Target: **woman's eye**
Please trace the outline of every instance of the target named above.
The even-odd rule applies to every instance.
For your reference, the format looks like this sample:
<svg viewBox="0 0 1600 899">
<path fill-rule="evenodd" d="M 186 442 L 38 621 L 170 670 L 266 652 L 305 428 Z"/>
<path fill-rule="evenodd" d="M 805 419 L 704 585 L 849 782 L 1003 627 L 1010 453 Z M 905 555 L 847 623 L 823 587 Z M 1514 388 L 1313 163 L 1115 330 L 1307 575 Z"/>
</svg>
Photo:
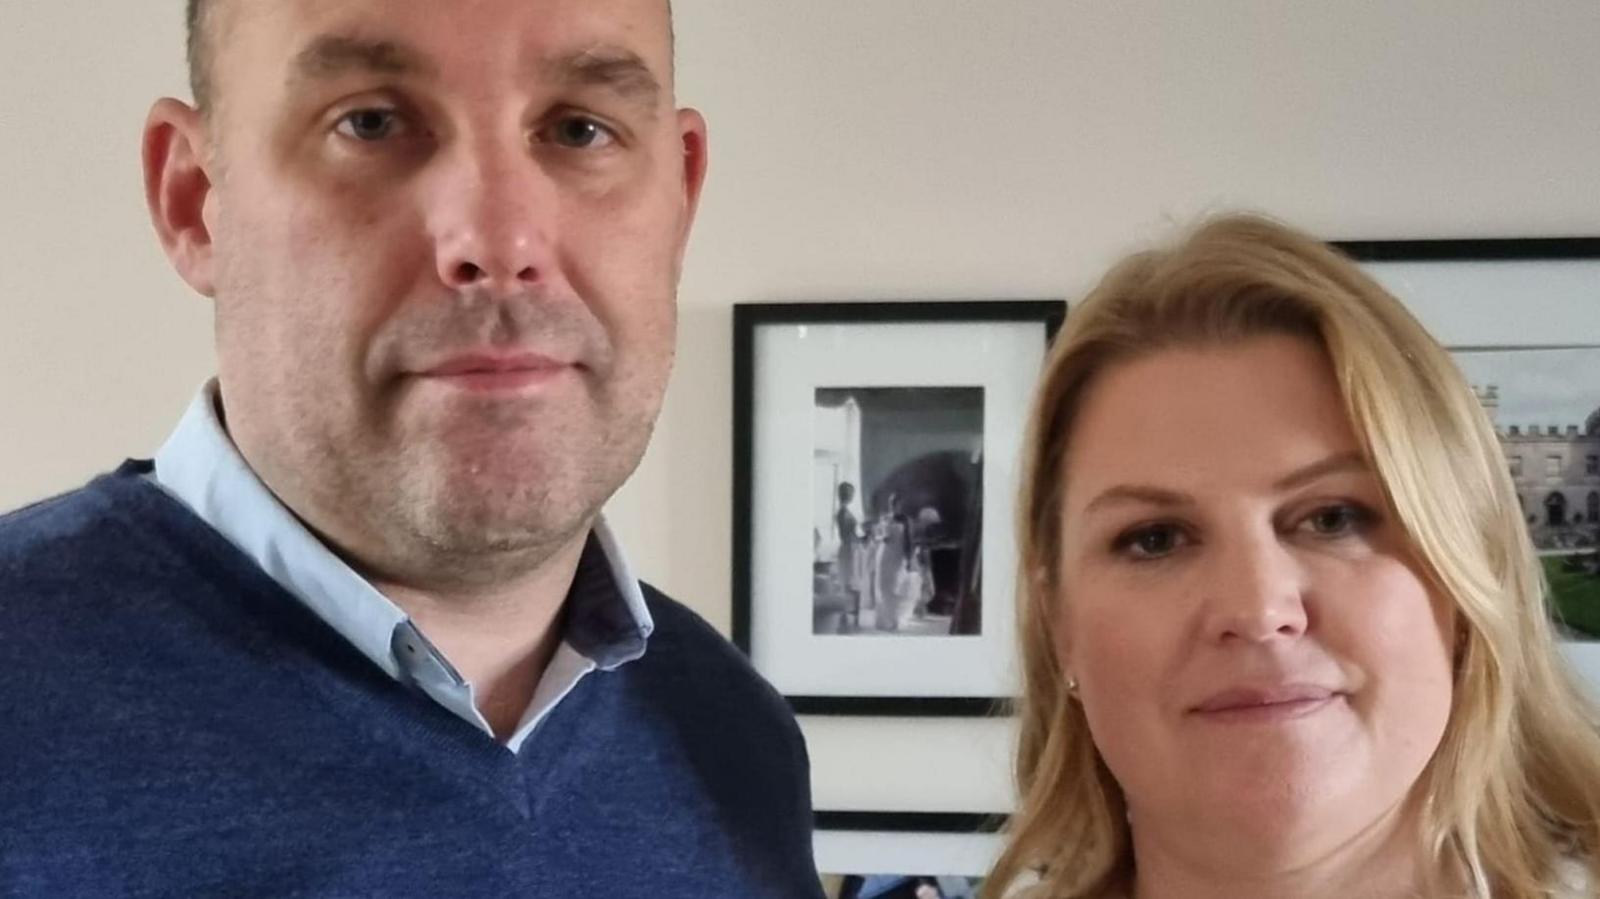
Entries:
<svg viewBox="0 0 1600 899">
<path fill-rule="evenodd" d="M 1120 536 L 1115 542 L 1114 549 L 1120 553 L 1139 561 L 1161 558 L 1171 554 L 1184 545 L 1184 534 L 1177 528 L 1170 525 L 1154 525 L 1135 529 Z"/>
<path fill-rule="evenodd" d="M 559 120 L 547 128 L 543 136 L 544 140 L 565 148 L 583 150 L 604 148 L 611 145 L 615 140 L 614 134 L 605 126 L 589 118 L 578 116 L 573 116 Z"/>
<path fill-rule="evenodd" d="M 1339 504 L 1315 510 L 1305 521 L 1303 526 L 1308 528 L 1316 535 L 1326 537 L 1336 537 L 1349 535 L 1365 529 L 1370 523 L 1373 517 L 1366 509 L 1350 504 Z"/>
<path fill-rule="evenodd" d="M 392 109 L 371 108 L 351 111 L 338 121 L 337 130 L 343 135 L 364 142 L 375 142 L 393 137 L 401 130 L 402 126 L 398 113 Z"/>
</svg>

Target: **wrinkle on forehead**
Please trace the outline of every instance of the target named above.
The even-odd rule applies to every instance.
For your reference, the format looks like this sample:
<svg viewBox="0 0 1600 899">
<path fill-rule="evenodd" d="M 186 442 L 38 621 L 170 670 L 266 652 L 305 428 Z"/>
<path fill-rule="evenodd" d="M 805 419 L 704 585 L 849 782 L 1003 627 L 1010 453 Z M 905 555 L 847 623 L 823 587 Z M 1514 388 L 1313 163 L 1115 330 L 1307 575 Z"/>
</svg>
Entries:
<svg viewBox="0 0 1600 899">
<path fill-rule="evenodd" d="M 284 12 L 295 0 L 272 0 L 247 7 L 242 0 L 197 0 L 197 34 L 193 35 L 190 57 L 191 77 L 197 104 L 209 116 L 212 107 L 218 104 L 222 91 L 215 89 L 217 61 L 235 41 L 240 31 L 248 25 L 250 16 Z M 660 24 L 665 33 L 664 71 L 658 75 L 649 66 L 650 46 L 640 46 L 637 51 L 609 45 L 606 40 L 596 39 L 591 46 L 569 56 L 576 70 L 608 78 L 626 93 L 638 94 L 651 88 L 670 97 L 674 89 L 676 41 L 671 0 L 647 0 L 665 15 Z M 340 7 L 355 6 L 353 2 L 338 3 L 327 0 L 313 0 L 308 7 L 321 12 L 337 12 Z M 629 73 L 614 65 L 622 55 L 630 55 L 642 65 L 643 73 Z M 625 32 L 636 32 L 651 25 L 640 23 Z M 439 3 L 443 0 L 400 0 L 404 2 Z M 456 5 L 462 2 L 471 3 L 476 0 L 456 0 Z"/>
</svg>

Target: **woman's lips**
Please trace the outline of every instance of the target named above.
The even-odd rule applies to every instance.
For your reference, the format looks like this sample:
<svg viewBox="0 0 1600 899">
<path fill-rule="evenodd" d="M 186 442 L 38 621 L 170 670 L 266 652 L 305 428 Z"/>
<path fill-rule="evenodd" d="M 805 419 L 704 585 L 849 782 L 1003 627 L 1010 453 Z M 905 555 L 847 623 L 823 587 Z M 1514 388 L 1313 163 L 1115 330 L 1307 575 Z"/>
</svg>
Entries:
<svg viewBox="0 0 1600 899">
<path fill-rule="evenodd" d="M 1236 687 L 1218 692 L 1191 709 L 1191 714 L 1203 720 L 1221 723 L 1259 723 L 1291 720 L 1311 715 L 1330 705 L 1344 694 L 1326 687 L 1306 684 L 1283 684 L 1279 685 L 1257 685 Z"/>
</svg>

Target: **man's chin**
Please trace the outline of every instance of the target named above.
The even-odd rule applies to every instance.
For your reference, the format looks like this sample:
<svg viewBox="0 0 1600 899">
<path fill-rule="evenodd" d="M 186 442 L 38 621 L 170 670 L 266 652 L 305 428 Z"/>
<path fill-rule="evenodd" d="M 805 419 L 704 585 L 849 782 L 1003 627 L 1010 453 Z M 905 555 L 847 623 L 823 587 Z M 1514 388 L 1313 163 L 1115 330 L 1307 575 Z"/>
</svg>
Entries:
<svg viewBox="0 0 1600 899">
<path fill-rule="evenodd" d="M 416 443 L 396 473 L 402 481 L 394 492 L 401 505 L 396 511 L 432 546 L 471 556 L 525 552 L 565 545 L 586 527 L 620 482 L 615 447 L 573 445 L 600 441 L 574 441 L 571 431 L 559 433 L 509 435 L 498 441 Z"/>
<path fill-rule="evenodd" d="M 417 581 L 462 588 L 486 588 L 505 584 L 537 571 L 574 542 L 582 539 L 582 522 L 575 522 L 562 526 L 550 521 L 520 521 L 504 516 L 481 513 L 462 515 L 456 509 L 447 514 L 434 514 L 412 522 L 412 538 L 415 554 L 406 566 Z"/>
<path fill-rule="evenodd" d="M 429 496 L 419 498 L 407 512 L 429 543 L 447 551 L 476 557 L 532 551 L 565 543 L 588 522 L 585 504 L 557 487 L 550 478 L 535 482 L 524 469 L 515 482 L 496 472 L 463 473 L 439 483 Z"/>
</svg>

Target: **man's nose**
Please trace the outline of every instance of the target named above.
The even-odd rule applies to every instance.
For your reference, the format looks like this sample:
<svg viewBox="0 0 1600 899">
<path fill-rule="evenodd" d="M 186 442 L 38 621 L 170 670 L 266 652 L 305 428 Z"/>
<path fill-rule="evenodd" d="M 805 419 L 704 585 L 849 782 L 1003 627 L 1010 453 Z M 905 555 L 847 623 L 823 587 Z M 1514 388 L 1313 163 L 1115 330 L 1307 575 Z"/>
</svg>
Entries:
<svg viewBox="0 0 1600 899">
<path fill-rule="evenodd" d="M 558 187 L 535 159 L 525 141 L 503 138 L 481 140 L 459 148 L 447 161 L 434 186 L 428 214 L 435 247 L 438 276 L 445 285 L 456 290 L 478 290 L 500 295 L 514 293 L 549 279 L 554 275 Z"/>
</svg>

